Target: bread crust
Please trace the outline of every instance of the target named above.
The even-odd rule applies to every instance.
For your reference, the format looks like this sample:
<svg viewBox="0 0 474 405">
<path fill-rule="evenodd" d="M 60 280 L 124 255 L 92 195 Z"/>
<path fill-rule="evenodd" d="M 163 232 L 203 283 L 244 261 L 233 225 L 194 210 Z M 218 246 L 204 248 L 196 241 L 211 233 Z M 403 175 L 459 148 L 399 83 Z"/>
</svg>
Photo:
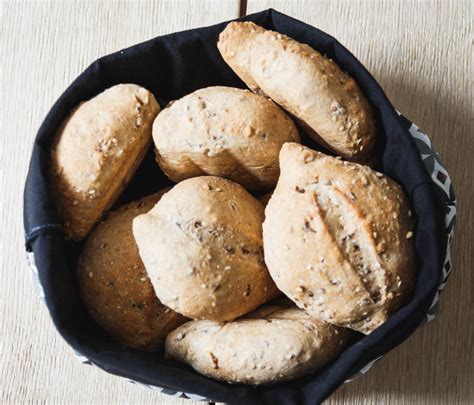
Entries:
<svg viewBox="0 0 474 405">
<path fill-rule="evenodd" d="M 376 134 L 375 122 L 371 107 L 354 80 L 340 69 L 335 63 L 307 45 L 298 42 L 282 34 L 267 30 L 251 22 L 230 22 L 220 35 L 217 46 L 224 60 L 247 85 L 254 91 L 268 96 L 298 119 L 309 136 L 341 156 L 356 161 L 365 161 L 373 148 Z"/>
<path fill-rule="evenodd" d="M 79 105 L 62 124 L 56 134 L 51 148 L 50 187 L 59 214 L 63 222 L 66 239 L 83 240 L 101 216 L 114 202 L 131 179 L 144 156 L 151 142 L 151 125 L 159 110 L 159 106 L 153 95 L 148 90 L 133 84 L 119 84 L 106 90 L 90 100 Z"/>
<path fill-rule="evenodd" d="M 172 181 L 178 182 L 188 178 L 204 175 L 212 175 L 227 178 L 240 184 L 249 190 L 269 189 L 275 185 L 279 175 L 278 156 L 281 146 L 286 142 L 299 142 L 300 138 L 293 122 L 278 106 L 269 99 L 246 90 L 220 86 L 215 86 L 198 90 L 172 103 L 170 107 L 164 109 L 155 120 L 153 126 L 153 137 L 156 149 L 156 159 L 161 168 Z"/>
<path fill-rule="evenodd" d="M 271 199 L 266 208 L 263 229 L 266 264 L 277 286 L 300 307 L 315 317 L 339 325 L 348 327 L 367 334 L 385 322 L 391 314 L 405 302 L 411 292 L 416 274 L 416 263 L 413 238 L 414 225 L 408 200 L 400 186 L 387 177 L 365 166 L 347 162 L 323 154 L 297 144 L 289 143 L 283 146 L 280 155 L 281 176 Z"/>
<path fill-rule="evenodd" d="M 192 321 L 183 325 L 168 335 L 165 345 L 165 355 L 171 358 L 188 364 L 201 373 L 207 376 L 232 383 L 243 383 L 256 385 L 281 382 L 297 378 L 315 371 L 336 358 L 347 343 L 348 331 L 314 319 L 300 309 L 266 305 L 247 316 L 228 323 L 209 321 Z"/>
<path fill-rule="evenodd" d="M 134 219 L 133 232 L 141 256 L 158 297 L 165 305 L 178 312 L 193 319 L 230 320 L 249 312 L 279 293 L 264 264 L 261 227 L 264 213 L 262 205 L 238 184 L 228 180 L 211 176 L 203 176 L 185 180 L 177 185 L 161 199 L 151 211 Z"/>
<path fill-rule="evenodd" d="M 167 334 L 178 326 L 187 321 L 182 315 L 178 314 L 161 304 L 157 298 L 139 255 L 132 233 L 132 222 L 134 217 L 150 210 L 168 189 L 164 189 L 157 193 L 127 204 L 108 214 L 106 218 L 96 225 L 86 241 L 79 260 L 78 277 L 81 296 L 90 314 L 99 325 L 118 341 L 128 346 L 144 350 L 154 350 L 162 345 Z"/>
</svg>

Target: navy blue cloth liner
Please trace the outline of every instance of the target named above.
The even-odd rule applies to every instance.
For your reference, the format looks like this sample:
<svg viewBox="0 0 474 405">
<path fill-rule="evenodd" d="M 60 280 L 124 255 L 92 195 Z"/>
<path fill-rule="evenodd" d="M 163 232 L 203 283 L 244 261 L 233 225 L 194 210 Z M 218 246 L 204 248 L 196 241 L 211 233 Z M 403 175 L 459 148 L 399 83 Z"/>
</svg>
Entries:
<svg viewBox="0 0 474 405">
<path fill-rule="evenodd" d="M 34 146 L 24 193 L 24 223 L 28 249 L 34 252 L 40 280 L 44 290 L 46 303 L 57 330 L 74 349 L 108 372 L 141 382 L 180 391 L 198 394 L 219 402 L 242 403 L 286 404 L 290 403 L 315 404 L 327 397 L 343 382 L 371 360 L 385 353 L 405 340 L 422 322 L 440 282 L 446 247 L 443 203 L 422 163 L 417 150 L 402 121 L 376 81 L 354 56 L 335 39 L 322 31 L 270 9 L 266 11 L 241 18 L 288 35 L 311 46 L 334 60 L 356 80 L 373 107 L 378 123 L 378 152 L 382 161 L 379 169 L 402 185 L 410 198 L 417 218 L 416 249 L 420 271 L 412 299 L 387 322 L 369 336 L 358 335 L 356 341 L 335 362 L 316 373 L 293 381 L 262 387 L 226 384 L 202 376 L 183 364 L 165 359 L 162 353 L 146 353 L 116 344 L 90 319 L 79 297 L 76 279 L 76 262 L 82 244 L 64 240 L 49 192 L 46 175 L 49 162 L 49 147 L 55 131 L 71 109 L 81 102 L 91 98 L 110 86 L 120 83 L 135 83 L 145 87 L 155 94 L 161 106 L 202 87 L 221 85 L 245 88 L 244 84 L 224 62 L 216 47 L 217 38 L 227 23 L 196 29 L 159 37 L 97 60 L 72 83 L 53 106 L 39 129 Z M 134 179 L 116 205 L 147 195 L 171 184 L 160 170 L 150 149 Z M 302 134 L 303 144 L 315 145 Z"/>
</svg>

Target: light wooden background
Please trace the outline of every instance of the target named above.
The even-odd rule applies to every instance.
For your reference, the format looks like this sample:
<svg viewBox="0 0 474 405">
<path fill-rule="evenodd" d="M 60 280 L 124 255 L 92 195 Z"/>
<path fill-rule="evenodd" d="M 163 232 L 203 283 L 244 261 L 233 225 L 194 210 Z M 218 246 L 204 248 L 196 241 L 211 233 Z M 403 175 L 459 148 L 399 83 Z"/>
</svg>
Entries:
<svg viewBox="0 0 474 405">
<path fill-rule="evenodd" d="M 472 80 L 472 1 L 347 1 L 343 0 L 293 1 L 222 0 L 188 1 L 1 1 L 1 154 L 1 258 L 0 329 L 1 403 L 147 403 L 189 404 L 193 402 L 168 397 L 134 385 L 92 367 L 80 365 L 69 348 L 54 330 L 45 308 L 36 296 L 23 256 L 22 193 L 34 135 L 48 109 L 70 82 L 96 58 L 161 34 L 215 23 L 236 17 L 245 10 L 249 13 L 272 7 L 316 26 L 338 38 L 363 62 L 381 83 L 396 107 L 427 132 L 446 163 L 455 185 L 460 207 L 453 254 L 454 269 L 448 286 L 442 297 L 440 314 L 435 321 L 424 327 L 400 347 L 389 354 L 365 376 L 340 388 L 326 403 L 369 404 L 465 404 L 474 402 L 473 384 L 473 252 L 474 214 Z"/>
</svg>

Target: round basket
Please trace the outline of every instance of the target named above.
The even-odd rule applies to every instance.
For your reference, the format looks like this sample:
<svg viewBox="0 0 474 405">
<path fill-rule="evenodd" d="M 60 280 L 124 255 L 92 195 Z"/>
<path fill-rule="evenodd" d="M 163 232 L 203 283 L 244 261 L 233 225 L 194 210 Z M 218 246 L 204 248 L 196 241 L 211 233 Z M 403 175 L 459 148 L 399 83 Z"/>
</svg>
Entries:
<svg viewBox="0 0 474 405">
<path fill-rule="evenodd" d="M 290 382 L 258 387 L 227 384 L 204 377 L 187 366 L 165 358 L 161 353 L 150 354 L 122 346 L 114 341 L 91 320 L 79 297 L 76 279 L 76 263 L 82 244 L 65 240 L 48 190 L 47 175 L 50 144 L 55 131 L 71 109 L 80 102 L 91 98 L 110 86 L 120 83 L 137 83 L 153 92 L 162 106 L 200 88 L 215 85 L 246 87 L 220 57 L 216 45 L 218 36 L 227 23 L 159 37 L 97 60 L 72 83 L 48 113 L 36 137 L 24 193 L 24 223 L 28 263 L 40 295 L 44 299 L 57 330 L 74 350 L 82 362 L 95 365 L 106 371 L 167 394 L 194 399 L 234 403 L 319 403 L 340 385 L 364 373 L 386 353 L 406 339 L 422 324 L 434 318 L 439 296 L 451 270 L 449 247 L 452 239 L 456 212 L 456 203 L 450 179 L 427 135 L 395 110 L 376 81 L 352 54 L 332 37 L 315 28 L 272 10 L 241 18 L 285 34 L 311 46 L 332 59 L 355 79 L 374 109 L 379 128 L 377 148 L 382 163 L 378 169 L 402 185 L 412 204 L 416 218 L 415 246 L 419 267 L 418 278 L 411 300 L 384 324 L 368 336 L 362 336 L 331 364 L 315 373 Z M 132 181 L 119 200 L 117 206 L 171 185 L 154 161 L 151 148 Z M 303 143 L 311 143 L 302 133 Z"/>
</svg>

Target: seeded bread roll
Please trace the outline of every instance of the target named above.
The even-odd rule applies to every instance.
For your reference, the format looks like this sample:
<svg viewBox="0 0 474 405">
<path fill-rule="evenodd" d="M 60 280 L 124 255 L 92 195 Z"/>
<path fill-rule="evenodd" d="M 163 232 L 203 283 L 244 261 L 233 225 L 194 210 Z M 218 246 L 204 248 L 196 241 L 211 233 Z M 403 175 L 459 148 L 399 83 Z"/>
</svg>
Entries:
<svg viewBox="0 0 474 405">
<path fill-rule="evenodd" d="M 373 113 L 368 102 L 353 79 L 339 68 L 335 63 L 307 45 L 298 42 L 286 36 L 273 31 L 269 31 L 251 22 L 231 22 L 221 34 L 217 45 L 224 60 L 253 91 L 267 95 L 289 112 L 299 119 L 306 132 L 317 141 L 338 154 L 351 160 L 366 161 L 373 146 L 376 134 Z"/>
<path fill-rule="evenodd" d="M 198 90 L 175 102 L 159 114 L 153 125 L 153 137 L 156 148 L 156 159 L 161 168 L 172 181 L 178 182 L 188 178 L 204 175 L 213 175 L 230 179 L 250 190 L 268 189 L 275 186 L 279 175 L 278 156 L 281 146 L 286 142 L 299 142 L 299 135 L 293 122 L 277 105 L 263 96 L 254 94 L 249 91 L 235 88 L 216 86 Z"/>
<path fill-rule="evenodd" d="M 269 384 L 294 379 L 315 371 L 336 358 L 342 351 L 347 341 L 348 331 L 314 319 L 299 309 L 275 306 L 263 306 L 253 313 L 232 322 L 224 323 L 212 321 L 192 321 L 183 325 L 168 335 L 165 345 L 165 354 L 169 357 L 188 364 L 201 373 L 207 376 L 232 383 L 261 384 Z"/>
<path fill-rule="evenodd" d="M 266 208 L 263 229 L 266 264 L 277 286 L 300 307 L 316 318 L 368 334 L 387 320 L 390 315 L 405 302 L 412 289 L 416 273 L 416 263 L 413 239 L 414 226 L 409 204 L 400 186 L 385 176 L 365 166 L 342 161 L 294 143 L 286 143 L 280 153 L 281 176 L 271 199 Z"/>
<path fill-rule="evenodd" d="M 264 264 L 263 255 L 262 226 L 264 211 L 262 205 L 239 185 L 226 179 L 210 176 L 204 176 L 185 180 L 177 185 L 161 199 L 151 211 L 134 219 L 133 232 L 142 258 L 158 298 L 170 308 L 193 319 L 230 320 L 249 312 L 276 295 L 277 290 Z"/>
<path fill-rule="evenodd" d="M 70 239 L 80 240 L 85 238 L 104 211 L 112 205 L 132 177 L 150 145 L 152 123 L 159 110 L 159 106 L 154 97 L 148 90 L 133 84 L 120 84 L 106 90 L 90 100 L 79 105 L 62 124 L 57 133 L 53 142 L 51 153 L 50 188 L 64 226 L 65 236 Z"/>
<path fill-rule="evenodd" d="M 146 350 L 154 350 L 163 343 L 166 335 L 188 319 L 172 311 L 160 303 L 155 294 L 138 253 L 132 232 L 132 221 L 134 217 L 149 211 L 167 189 L 128 204 L 108 214 L 104 220 L 97 224 L 86 241 L 79 260 L 78 273 L 79 285 L 82 298 L 90 314 L 101 327 L 120 342 L 131 347 Z"/>
</svg>

